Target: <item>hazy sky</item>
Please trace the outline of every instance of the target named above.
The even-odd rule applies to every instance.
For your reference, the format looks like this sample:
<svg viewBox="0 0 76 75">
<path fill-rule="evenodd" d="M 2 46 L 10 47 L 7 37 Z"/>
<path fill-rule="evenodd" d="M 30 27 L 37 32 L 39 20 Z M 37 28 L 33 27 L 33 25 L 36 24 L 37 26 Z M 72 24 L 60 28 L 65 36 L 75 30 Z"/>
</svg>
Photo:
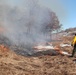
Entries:
<svg viewBox="0 0 76 75">
<path fill-rule="evenodd" d="M 60 23 L 63 25 L 63 27 L 65 30 L 66 28 L 70 28 L 70 27 L 76 27 L 76 0 L 38 0 L 41 5 L 50 8 L 51 10 L 54 11 L 56 14 L 58 16 Z M 0 1 L 4 1 L 6 3 L 5 1 L 7 1 L 12 4 L 11 5 L 16 5 L 16 4 L 19 4 L 21 0 L 0 0 Z M 28 1 L 28 0 L 27 0 Z M 29 1 L 30 1 L 30 0 Z M 1 2 L 0 3 L 1 3 Z"/>
<path fill-rule="evenodd" d="M 64 29 L 72 27 L 76 27 L 76 0 L 40 0 L 40 3 L 45 6 L 47 6 L 47 7 L 52 9 L 57 15 L 59 19 L 61 24 L 62 24 Z"/>
</svg>

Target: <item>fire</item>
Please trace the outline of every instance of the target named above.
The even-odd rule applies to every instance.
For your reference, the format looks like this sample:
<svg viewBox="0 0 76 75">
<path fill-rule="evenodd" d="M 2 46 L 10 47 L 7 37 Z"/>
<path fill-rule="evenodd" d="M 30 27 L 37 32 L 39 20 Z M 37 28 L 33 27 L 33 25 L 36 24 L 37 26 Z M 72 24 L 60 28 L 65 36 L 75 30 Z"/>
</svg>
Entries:
<svg viewBox="0 0 76 75">
<path fill-rule="evenodd" d="M 51 45 L 47 46 L 48 45 L 38 45 L 40 46 L 35 46 L 34 49 L 38 51 L 44 51 L 49 50 L 53 50 L 57 52 L 62 55 L 72 55 L 67 52 L 62 51 L 58 46 L 55 46 L 55 47 Z"/>
<path fill-rule="evenodd" d="M 0 45 L 0 51 L 5 52 L 7 52 L 9 50 L 8 47 L 4 46 L 5 45 Z"/>
<path fill-rule="evenodd" d="M 41 50 L 53 49 L 55 49 L 51 46 L 46 46 L 38 45 L 40 46 L 35 46 L 34 49 Z"/>
<path fill-rule="evenodd" d="M 7 57 L 9 54 L 10 49 L 6 46 L 2 44 L 0 46 L 0 55 L 3 57 Z"/>
</svg>

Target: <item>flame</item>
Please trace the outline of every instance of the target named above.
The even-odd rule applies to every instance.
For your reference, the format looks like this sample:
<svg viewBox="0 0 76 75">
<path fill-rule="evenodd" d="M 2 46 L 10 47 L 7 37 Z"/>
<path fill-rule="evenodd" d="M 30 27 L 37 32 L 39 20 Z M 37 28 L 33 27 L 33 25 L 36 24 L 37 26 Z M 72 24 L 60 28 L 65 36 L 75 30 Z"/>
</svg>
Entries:
<svg viewBox="0 0 76 75">
<path fill-rule="evenodd" d="M 41 46 L 35 46 L 34 49 L 41 50 L 51 49 L 55 49 L 51 46 L 45 46 L 39 45 Z"/>
<path fill-rule="evenodd" d="M 0 45 L 0 50 L 4 52 L 7 52 L 9 50 L 8 47 L 4 46 L 5 45 Z"/>
<path fill-rule="evenodd" d="M 62 51 L 58 46 L 53 47 L 51 44 L 51 46 L 47 46 L 39 45 L 40 46 L 35 46 L 34 49 L 40 51 L 49 50 L 53 50 L 57 52 L 62 55 L 72 55 L 67 52 Z"/>
</svg>

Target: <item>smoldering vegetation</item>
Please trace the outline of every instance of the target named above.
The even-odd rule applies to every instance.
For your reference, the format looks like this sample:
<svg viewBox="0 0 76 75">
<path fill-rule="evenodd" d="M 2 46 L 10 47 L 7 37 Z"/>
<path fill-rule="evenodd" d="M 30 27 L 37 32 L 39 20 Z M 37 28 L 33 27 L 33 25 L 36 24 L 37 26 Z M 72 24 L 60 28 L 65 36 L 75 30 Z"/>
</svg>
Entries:
<svg viewBox="0 0 76 75">
<path fill-rule="evenodd" d="M 2 4 L 4 3 L 1 4 L 0 2 L 0 26 L 4 29 L 2 33 L 1 31 L 1 36 L 5 37 L 6 38 L 6 42 L 5 40 L 3 41 L 7 43 L 6 44 L 10 45 L 13 50 L 17 51 L 17 53 L 23 53 L 24 55 L 27 54 L 31 54 L 35 51 L 32 50 L 32 47 L 36 45 L 41 43 L 45 43 L 50 39 L 49 32 L 48 33 L 49 29 L 47 27 L 52 21 L 52 15 L 51 13 L 52 11 L 45 7 L 41 7 L 37 0 L 28 0 L 30 1 L 26 0 L 25 1 L 23 0 L 20 2 L 22 3 L 15 6 L 11 6 L 11 4 L 6 3 Z M 51 26 L 52 28 L 52 23 Z"/>
</svg>

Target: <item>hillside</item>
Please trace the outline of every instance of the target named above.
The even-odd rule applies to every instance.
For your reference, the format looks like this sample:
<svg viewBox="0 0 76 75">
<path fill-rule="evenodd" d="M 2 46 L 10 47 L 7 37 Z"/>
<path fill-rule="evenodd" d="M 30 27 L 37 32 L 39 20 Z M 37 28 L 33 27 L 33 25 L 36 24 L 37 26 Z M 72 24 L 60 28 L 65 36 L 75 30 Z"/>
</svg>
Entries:
<svg viewBox="0 0 76 75">
<path fill-rule="evenodd" d="M 73 63 L 73 59 L 75 58 L 70 58 L 66 56 L 59 55 L 55 56 L 46 55 L 34 57 L 33 56 L 29 57 L 24 57 L 20 55 L 17 55 L 6 47 L 1 45 L 0 48 L 0 75 L 75 75 L 76 73 L 75 71 L 76 65 L 74 61 Z"/>
<path fill-rule="evenodd" d="M 9 43 L 9 40 L 8 42 L 6 38 L 6 41 L 2 38 L 0 41 L 1 41 L 0 44 L 1 44 L 0 47 L 0 75 L 76 75 L 76 58 L 74 57 L 72 58 L 68 56 L 59 54 L 55 55 L 52 55 L 51 51 L 49 54 L 49 52 L 45 54 L 44 51 L 40 52 L 41 53 L 36 53 L 35 55 L 27 56 L 22 56 L 20 52 L 20 56 L 19 53 L 17 54 L 18 51 L 16 50 L 17 51 L 13 50 L 10 50 L 10 46 L 11 47 Z M 67 36 L 68 35 L 64 36 L 59 37 L 61 38 L 59 42 L 59 40 L 55 41 L 57 40 L 54 41 L 54 39 L 51 43 L 53 44 L 54 47 L 54 45 L 60 48 L 61 50 L 66 51 L 69 53 L 72 53 L 72 47 L 70 46 L 66 46 L 62 47 L 62 43 L 64 45 L 67 43 L 69 45 L 73 36 L 70 35 L 72 34 L 67 34 L 69 35 Z M 64 34 L 62 33 L 58 33 L 57 35 Z M 2 40 L 3 39 L 3 42 Z"/>
</svg>

